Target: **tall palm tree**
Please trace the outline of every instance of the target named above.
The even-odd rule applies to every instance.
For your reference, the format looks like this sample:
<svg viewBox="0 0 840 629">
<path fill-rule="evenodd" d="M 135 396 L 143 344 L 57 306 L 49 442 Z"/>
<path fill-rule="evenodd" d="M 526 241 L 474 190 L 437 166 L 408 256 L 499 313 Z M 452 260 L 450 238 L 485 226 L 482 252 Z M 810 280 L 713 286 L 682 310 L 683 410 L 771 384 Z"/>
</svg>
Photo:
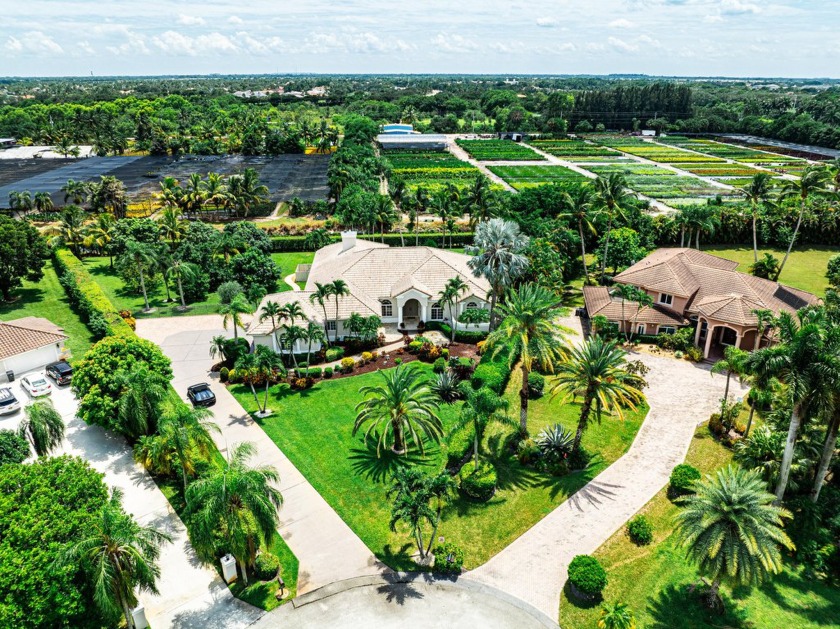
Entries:
<svg viewBox="0 0 840 629">
<path fill-rule="evenodd" d="M 586 259 L 586 233 L 593 235 L 597 234 L 594 222 L 604 210 L 598 199 L 594 188 L 589 185 L 581 185 L 574 193 L 564 192 L 562 198 L 565 212 L 559 216 L 569 217 L 577 224 L 581 247 L 582 261 L 585 273 L 585 283 L 589 284 L 589 271 Z"/>
<path fill-rule="evenodd" d="M 161 545 L 172 541 L 170 536 L 151 527 L 140 526 L 122 507 L 122 491 L 118 488 L 113 488 L 109 499 L 83 538 L 58 556 L 56 563 L 74 570 L 78 568 L 79 563 L 90 565 L 93 581 L 94 601 L 99 608 L 108 614 L 122 613 L 128 629 L 134 629 L 135 625 L 131 610 L 138 605 L 137 590 L 158 594 L 156 583 L 160 576 L 158 562 Z"/>
<path fill-rule="evenodd" d="M 31 193 L 27 190 L 22 191 L 13 191 L 9 193 L 9 207 L 20 215 L 24 215 L 33 209 L 33 202 Z"/>
<path fill-rule="evenodd" d="M 177 287 L 181 305 L 178 309 L 183 311 L 187 309 L 183 285 L 184 280 L 190 281 L 195 279 L 201 271 L 195 264 L 183 261 L 182 259 L 174 258 L 165 272 L 165 280 L 174 279 Z"/>
<path fill-rule="evenodd" d="M 258 345 L 253 353 L 242 355 L 237 362 L 235 368 L 238 373 L 242 373 L 244 382 L 249 385 L 258 407 L 259 412 L 264 415 L 267 411 L 267 399 L 272 376 L 274 372 L 282 368 L 282 363 L 278 354 L 267 347 Z M 263 401 L 261 402 L 254 385 L 265 384 Z"/>
<path fill-rule="evenodd" d="M 276 339 L 277 321 L 282 317 L 283 310 L 276 301 L 268 300 L 259 311 L 259 322 L 262 323 L 267 320 L 271 320 L 271 333 Z"/>
<path fill-rule="evenodd" d="M 49 228 L 48 232 L 55 236 L 49 241 L 52 246 L 63 245 L 69 247 L 78 257 L 80 254 L 80 247 L 85 243 L 86 237 L 85 223 L 86 215 L 84 211 L 80 207 L 73 205 L 69 205 L 61 214 L 61 218 L 59 224 L 55 227 Z"/>
<path fill-rule="evenodd" d="M 33 206 L 36 211 L 45 213 L 53 211 L 55 207 L 50 193 L 44 192 L 38 192 L 34 195 L 33 202 Z"/>
<path fill-rule="evenodd" d="M 377 439 L 377 454 L 385 447 L 390 446 L 394 454 L 401 455 L 407 451 L 409 443 L 413 443 L 421 453 L 425 452 L 425 438 L 439 443 L 443 430 L 441 421 L 437 414 L 439 406 L 426 378 L 414 365 L 399 365 L 394 369 L 380 372 L 382 384 L 363 386 L 359 392 L 365 398 L 355 406 L 357 414 L 353 430 L 353 436 L 366 423 L 370 424 L 364 435 L 365 442 L 373 431 L 380 430 Z"/>
<path fill-rule="evenodd" d="M 85 201 L 88 195 L 88 187 L 86 182 L 70 180 L 60 189 L 64 194 L 63 200 L 65 204 L 71 200 L 74 205 L 82 205 Z"/>
<path fill-rule="evenodd" d="M 388 195 L 377 195 L 377 199 L 373 209 L 376 222 L 379 224 L 381 240 L 384 244 L 384 232 L 386 225 L 390 228 L 397 219 L 392 200 Z"/>
<path fill-rule="evenodd" d="M 307 343 L 307 365 L 309 365 L 311 361 L 311 352 L 313 343 L 324 344 L 326 339 L 325 334 L 321 326 L 314 321 L 308 321 L 307 326 L 305 329 L 305 335 L 304 339 Z"/>
<path fill-rule="evenodd" d="M 242 327 L 243 323 L 241 315 L 250 314 L 254 311 L 246 297 L 240 293 L 235 296 L 229 304 L 224 304 L 220 306 L 219 312 L 223 317 L 223 326 L 226 331 L 229 324 L 233 324 L 234 338 L 238 338 L 238 328 Z"/>
<path fill-rule="evenodd" d="M 143 435 L 154 434 L 157 430 L 157 422 L 162 403 L 168 398 L 168 380 L 162 375 L 151 370 L 146 362 L 136 362 L 127 370 L 118 372 L 116 380 L 120 389 L 120 397 L 118 405 L 118 416 L 124 435 L 131 439 L 135 439 Z"/>
<path fill-rule="evenodd" d="M 477 470 L 479 466 L 479 455 L 481 446 L 486 428 L 493 423 L 516 428 L 518 423 L 507 415 L 508 401 L 488 388 L 484 387 L 476 391 L 470 391 L 461 409 L 460 417 L 452 429 L 452 433 L 469 428 L 472 432 L 474 468 Z"/>
<path fill-rule="evenodd" d="M 599 423 L 603 412 L 614 413 L 623 420 L 623 408 L 633 408 L 645 398 L 638 387 L 638 378 L 626 370 L 626 353 L 612 341 L 606 341 L 599 336 L 591 336 L 583 344 L 573 348 L 568 359 L 557 366 L 556 373 L 552 388 L 552 395 L 564 394 L 564 400 L 573 400 L 578 394 L 583 396 L 579 420 L 572 451 L 574 453 L 578 452 L 583 434 L 588 426 L 592 412 Z"/>
<path fill-rule="evenodd" d="M 559 305 L 557 296 L 547 289 L 536 284 L 523 284 L 516 290 L 509 291 L 505 302 L 497 307 L 502 319 L 498 328 L 489 335 L 486 341 L 485 349 L 497 354 L 503 349 L 507 348 L 512 356 L 519 356 L 522 381 L 520 391 L 520 429 L 523 434 L 527 434 L 528 404 L 529 399 L 528 378 L 534 367 L 538 367 L 541 371 L 553 373 L 559 360 L 568 354 L 568 347 L 564 342 L 563 335 L 570 331 L 556 323 Z"/>
<path fill-rule="evenodd" d="M 282 495 L 276 487 L 279 482 L 279 475 L 274 467 L 266 466 L 252 467 L 247 461 L 256 454 L 256 448 L 247 441 L 233 446 L 229 459 L 206 475 L 194 481 L 188 488 L 186 494 L 188 512 L 195 514 L 197 527 L 194 540 L 200 548 L 212 548 L 218 533 L 223 536 L 231 552 L 238 561 L 244 582 L 248 583 L 247 567 L 253 564 L 260 544 L 270 546 L 274 539 L 279 521 L 277 509 L 282 502 Z"/>
<path fill-rule="evenodd" d="M 172 246 L 181 241 L 188 229 L 188 222 L 182 219 L 182 210 L 175 206 L 167 206 L 162 209 L 160 217 L 157 219 L 161 235 L 164 239 L 169 241 Z"/>
<path fill-rule="evenodd" d="M 829 176 L 824 167 L 816 165 L 809 165 L 802 173 L 799 179 L 784 182 L 779 197 L 781 201 L 799 198 L 800 206 L 796 224 L 789 244 L 775 279 L 778 281 L 785 266 L 797 237 L 806 208 L 808 199 L 813 196 L 817 196 L 825 194 L 828 188 Z"/>
<path fill-rule="evenodd" d="M 683 499 L 684 506 L 678 515 L 676 533 L 689 558 L 697 563 L 701 573 L 711 578 L 710 600 L 717 604 L 719 598 L 718 589 L 723 581 L 735 586 L 745 586 L 759 583 L 771 574 L 781 572 L 783 565 L 780 547 L 794 549 L 793 544 L 783 529 L 783 520 L 791 518 L 790 512 L 772 504 L 774 496 L 768 492 L 757 471 L 744 469 L 734 465 L 730 465 L 695 485 L 695 493 Z"/>
<path fill-rule="evenodd" d="M 739 190 L 751 207 L 751 215 L 754 257 L 754 262 L 758 262 L 757 235 L 757 229 L 758 209 L 759 205 L 767 202 L 774 187 L 770 173 L 761 172 L 754 175 L 750 183 Z"/>
<path fill-rule="evenodd" d="M 288 346 L 289 354 L 296 369 L 298 368 L 297 355 L 295 352 L 295 346 L 298 341 L 307 339 L 306 330 L 298 325 L 282 325 L 280 337 L 281 341 L 281 346 L 285 345 Z"/>
<path fill-rule="evenodd" d="M 711 373 L 715 374 L 726 373 L 726 379 L 725 389 L 722 404 L 724 405 L 728 404 L 728 396 L 731 377 L 734 375 L 740 378 L 747 374 L 745 362 L 750 353 L 733 346 L 727 346 L 724 351 L 724 358 L 718 361 L 712 366 Z"/>
<path fill-rule="evenodd" d="M 613 223 L 616 217 L 624 217 L 624 206 L 628 204 L 630 198 L 630 194 L 625 177 L 620 173 L 613 173 L 605 177 L 598 177 L 595 181 L 595 193 L 607 214 L 608 222 L 605 237 L 601 274 L 604 275 L 607 266 L 609 241 Z"/>
<path fill-rule="evenodd" d="M 348 296 L 350 292 L 349 288 L 345 281 L 341 279 L 336 279 L 328 285 L 329 293 L 335 300 L 335 333 L 334 342 L 337 342 L 339 315 L 339 302 L 341 297 Z"/>
<path fill-rule="evenodd" d="M 528 265 L 528 259 L 523 253 L 530 239 L 519 231 L 519 227 L 516 223 L 499 219 L 492 219 L 478 224 L 474 238 L 474 246 L 466 247 L 466 253 L 472 256 L 468 263 L 476 277 L 483 276 L 490 284 L 490 330 L 495 328 L 497 319 L 495 311 L 497 300 L 503 296 L 505 290 L 518 278 L 523 275 Z"/>
<path fill-rule="evenodd" d="M 25 418 L 20 423 L 18 430 L 19 435 L 28 438 L 35 452 L 39 457 L 46 456 L 51 451 L 60 445 L 63 440 L 65 432 L 65 426 L 62 418 L 49 399 L 39 399 L 25 407 Z"/>
<path fill-rule="evenodd" d="M 464 199 L 464 206 L 470 217 L 469 223 L 470 229 L 474 230 L 478 223 L 489 220 L 492 216 L 494 212 L 495 199 L 491 188 L 489 179 L 482 174 L 478 174 L 466 191 L 466 195 Z"/>
<path fill-rule="evenodd" d="M 776 489 L 776 503 L 781 503 L 788 483 L 796 445 L 802 423 L 813 407 L 817 409 L 832 392 L 831 384 L 838 382 L 840 371 L 840 348 L 835 327 L 829 332 L 823 310 L 801 310 L 796 318 L 785 312 L 781 313 L 777 320 L 780 343 L 754 351 L 745 361 L 745 369 L 754 375 L 756 383 L 766 389 L 774 379 L 786 386 L 790 397 L 791 409 L 789 428 Z"/>
<path fill-rule="evenodd" d="M 295 322 L 300 319 L 302 320 L 307 319 L 299 301 L 296 300 L 285 305 L 280 308 L 281 314 L 281 319 L 288 319 L 291 325 L 295 325 Z"/>
<path fill-rule="evenodd" d="M 315 289 L 309 297 L 310 303 L 319 305 L 322 307 L 324 315 L 324 330 L 327 344 L 329 345 L 329 337 L 327 325 L 328 318 L 326 309 L 326 305 L 331 294 L 330 284 L 322 284 L 315 281 Z"/>
<path fill-rule="evenodd" d="M 136 267 L 139 275 L 141 291 L 144 299 L 144 312 L 150 312 L 151 308 L 149 302 L 145 284 L 145 275 L 147 271 L 155 266 L 155 252 L 149 245 L 132 240 L 127 242 L 123 256 L 127 257 Z"/>
<path fill-rule="evenodd" d="M 225 347 L 228 339 L 223 335 L 217 335 L 212 338 L 209 352 L 210 358 L 214 359 L 218 357 L 224 359 L 225 357 Z"/>
<path fill-rule="evenodd" d="M 185 205 L 185 192 L 180 186 L 177 180 L 173 177 L 165 177 L 160 183 L 161 190 L 160 195 L 161 204 L 166 208 L 177 208 L 183 210 Z"/>
<path fill-rule="evenodd" d="M 87 227 L 83 243 L 86 247 L 98 249 L 100 253 L 106 253 L 109 257 L 109 267 L 113 269 L 113 253 L 111 245 L 116 232 L 116 220 L 111 214 L 105 213 L 101 213 L 97 215 L 95 222 Z"/>
<path fill-rule="evenodd" d="M 467 283 L 459 276 L 455 276 L 447 281 L 444 288 L 438 295 L 438 301 L 442 306 L 446 306 L 451 318 L 451 340 L 454 344 L 457 331 L 457 305 L 461 294 L 468 289 Z"/>
<path fill-rule="evenodd" d="M 417 548 L 420 559 L 425 559 L 426 555 L 425 544 L 423 538 L 424 523 L 435 527 L 437 523 L 437 516 L 430 504 L 430 496 L 422 480 L 418 480 L 417 486 L 407 489 L 399 488 L 398 481 L 390 493 L 396 493 L 392 507 L 389 525 L 391 531 L 396 532 L 398 523 L 402 522 L 408 526 Z M 416 475 L 422 477 L 422 473 L 415 471 Z"/>
</svg>

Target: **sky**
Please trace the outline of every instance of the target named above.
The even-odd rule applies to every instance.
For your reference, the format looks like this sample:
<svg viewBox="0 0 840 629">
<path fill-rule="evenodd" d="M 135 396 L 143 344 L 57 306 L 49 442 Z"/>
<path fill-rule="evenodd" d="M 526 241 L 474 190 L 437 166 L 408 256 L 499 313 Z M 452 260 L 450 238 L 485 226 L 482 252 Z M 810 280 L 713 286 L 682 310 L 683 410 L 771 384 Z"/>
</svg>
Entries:
<svg viewBox="0 0 840 629">
<path fill-rule="evenodd" d="M 336 73 L 636 74 L 697 76 L 840 77 L 840 0 L 476 0 L 414 0 L 399 2 L 368 0 L 228 0 L 3 0 L 0 27 L 0 76 L 135 75 L 185 74 Z"/>
</svg>

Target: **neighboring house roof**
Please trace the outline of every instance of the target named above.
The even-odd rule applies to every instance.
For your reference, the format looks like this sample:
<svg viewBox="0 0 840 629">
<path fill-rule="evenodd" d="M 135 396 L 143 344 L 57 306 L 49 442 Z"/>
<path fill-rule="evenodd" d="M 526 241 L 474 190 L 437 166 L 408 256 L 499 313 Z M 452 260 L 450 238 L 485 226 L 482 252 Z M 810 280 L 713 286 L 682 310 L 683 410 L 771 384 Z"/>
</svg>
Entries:
<svg viewBox="0 0 840 629">
<path fill-rule="evenodd" d="M 770 310 L 777 314 L 782 311 L 794 313 L 804 306 L 818 302 L 817 297 L 807 292 L 789 287 L 776 282 L 736 271 L 738 263 L 692 249 L 680 248 L 667 248 L 657 250 L 638 263 L 614 277 L 616 282 L 638 286 L 649 291 L 665 293 L 689 299 L 686 312 L 700 314 L 707 317 L 739 325 L 757 325 L 757 317 L 750 312 L 756 309 Z"/>
<path fill-rule="evenodd" d="M 633 301 L 625 300 L 622 313 L 622 299 L 611 295 L 607 287 L 599 286 L 583 286 L 583 292 L 586 309 L 590 318 L 597 315 L 601 315 L 612 321 L 634 321 L 638 323 L 677 326 L 686 325 L 687 321 L 682 317 L 671 311 L 654 305 L 650 307 L 645 306 L 636 314 L 638 303 Z"/>
<path fill-rule="evenodd" d="M 46 319 L 35 317 L 26 317 L 19 319 L 0 323 L 0 359 L 4 359 L 38 349 L 45 346 L 62 342 L 68 338 L 61 328 Z"/>
</svg>

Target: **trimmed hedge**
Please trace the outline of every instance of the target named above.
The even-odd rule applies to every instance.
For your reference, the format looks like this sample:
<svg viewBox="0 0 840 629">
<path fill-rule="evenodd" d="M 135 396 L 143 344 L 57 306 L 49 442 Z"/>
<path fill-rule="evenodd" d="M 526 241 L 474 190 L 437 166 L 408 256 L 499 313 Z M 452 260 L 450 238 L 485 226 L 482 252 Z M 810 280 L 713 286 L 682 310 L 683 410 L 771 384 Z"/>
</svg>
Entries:
<svg viewBox="0 0 840 629">
<path fill-rule="evenodd" d="M 462 468 L 459 474 L 459 486 L 462 492 L 468 497 L 481 502 L 485 502 L 491 499 L 496 490 L 497 482 L 497 473 L 494 466 L 486 460 L 479 464 L 478 470 L 474 469 L 473 465 L 469 464 Z"/>
<path fill-rule="evenodd" d="M 254 573 L 260 581 L 268 581 L 276 578 L 280 567 L 279 558 L 273 554 L 268 552 L 264 552 L 257 556 L 254 565 Z"/>
<path fill-rule="evenodd" d="M 510 378 L 512 366 L 519 358 L 511 356 L 509 347 L 501 347 L 498 351 L 488 350 L 484 353 L 478 365 L 473 374 L 471 381 L 472 387 L 477 390 L 485 385 L 500 395 L 503 394 Z"/>
<path fill-rule="evenodd" d="M 309 251 L 306 240 L 306 236 L 280 236 L 271 238 L 273 252 L 294 252 Z M 404 233 L 401 238 L 401 234 L 384 234 L 384 243 L 393 246 L 400 246 L 404 240 L 406 246 L 413 246 L 415 241 L 415 234 Z M 474 233 L 456 233 L 451 235 L 446 233 L 447 243 L 451 240 L 452 246 L 457 247 L 473 244 Z M 429 239 L 443 239 L 444 233 L 427 233 L 419 232 L 420 240 L 425 241 Z M 382 236 L 374 234 L 360 234 L 359 238 L 383 242 Z"/>
<path fill-rule="evenodd" d="M 55 249 L 52 257 L 54 267 L 71 305 L 96 338 L 100 339 L 106 336 L 134 337 L 135 333 L 122 317 L 80 260 L 68 249 Z"/>
<path fill-rule="evenodd" d="M 472 344 L 476 344 L 480 341 L 485 340 L 489 332 L 474 330 L 468 330 L 458 329 L 455 336 L 455 341 Z M 437 330 L 443 333 L 447 338 L 451 338 L 452 330 L 451 326 L 445 323 L 437 321 L 430 321 L 425 324 L 425 330 Z"/>
</svg>

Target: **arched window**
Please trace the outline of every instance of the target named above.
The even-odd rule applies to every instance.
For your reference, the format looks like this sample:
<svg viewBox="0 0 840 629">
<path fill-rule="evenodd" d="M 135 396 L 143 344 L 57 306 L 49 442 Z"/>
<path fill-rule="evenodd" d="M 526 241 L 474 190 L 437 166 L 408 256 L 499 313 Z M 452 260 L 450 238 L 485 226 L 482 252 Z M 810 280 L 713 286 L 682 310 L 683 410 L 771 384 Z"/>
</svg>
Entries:
<svg viewBox="0 0 840 629">
<path fill-rule="evenodd" d="M 466 309 L 478 309 L 478 305 L 476 302 L 472 301 L 468 303 L 467 302 Z"/>
<path fill-rule="evenodd" d="M 393 306 L 391 300 L 383 300 L 381 303 L 381 316 L 386 317 L 393 317 Z"/>
<path fill-rule="evenodd" d="M 443 320 L 443 309 L 440 303 L 434 303 L 431 307 L 431 320 Z"/>
</svg>

